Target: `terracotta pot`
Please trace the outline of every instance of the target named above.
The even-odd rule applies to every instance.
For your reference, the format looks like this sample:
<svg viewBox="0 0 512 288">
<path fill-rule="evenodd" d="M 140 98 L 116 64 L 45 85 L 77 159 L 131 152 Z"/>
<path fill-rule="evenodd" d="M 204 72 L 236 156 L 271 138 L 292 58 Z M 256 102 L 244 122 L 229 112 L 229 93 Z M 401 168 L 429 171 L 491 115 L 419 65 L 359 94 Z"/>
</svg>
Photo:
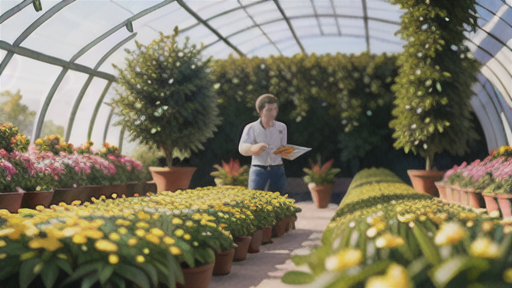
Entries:
<svg viewBox="0 0 512 288">
<path fill-rule="evenodd" d="M 503 219 L 507 219 L 511 217 L 512 217 L 512 206 L 511 208 L 512 202 L 511 204 L 512 199 L 512 195 L 510 194 L 497 194 L 496 196 L 497 198 Z"/>
<path fill-rule="evenodd" d="M 485 203 L 487 211 L 487 215 L 488 213 L 489 215 L 495 211 L 498 211 L 499 213 L 499 208 L 498 203 L 495 197 L 494 193 L 482 193 Z"/>
<path fill-rule="evenodd" d="M 411 180 L 413 186 L 416 191 L 420 193 L 430 195 L 434 197 L 440 196 L 434 183 L 438 181 L 442 180 L 445 172 L 443 171 L 431 170 L 406 170 Z"/>
<path fill-rule="evenodd" d="M 0 193 L 0 209 L 7 209 L 8 211 L 12 213 L 16 213 L 18 210 L 20 208 L 24 193 L 14 192 L 2 192 L 4 193 Z"/>
<path fill-rule="evenodd" d="M 213 270 L 213 275 L 217 276 L 220 275 L 226 275 L 230 273 L 231 265 L 232 267 L 233 258 L 235 253 L 235 249 L 233 248 L 226 251 L 218 253 L 215 253 L 215 264 Z"/>
<path fill-rule="evenodd" d="M 250 236 L 245 236 L 243 237 L 238 237 L 235 239 L 235 243 L 239 246 L 235 248 L 235 251 L 233 261 L 241 261 L 245 260 L 247 255 L 249 246 L 251 243 L 252 237 Z"/>
<path fill-rule="evenodd" d="M 289 223 L 288 228 L 287 230 L 289 231 L 290 230 L 294 230 L 296 229 L 295 225 L 296 219 L 294 218 L 288 218 Z"/>
<path fill-rule="evenodd" d="M 288 220 L 286 219 L 281 219 L 283 220 L 279 220 L 273 227 L 273 236 L 276 237 L 281 237 L 286 232 L 286 228 L 288 224 Z"/>
<path fill-rule="evenodd" d="M 252 234 L 252 239 L 248 249 L 248 253 L 259 253 L 259 247 L 260 247 L 262 243 L 262 239 L 263 233 L 262 229 L 259 229 Z"/>
<path fill-rule="evenodd" d="M 128 188 L 127 189 L 127 184 L 114 184 L 116 185 L 111 185 L 101 186 L 101 195 L 99 196 L 104 195 L 107 199 L 111 199 L 113 194 L 115 193 L 117 196 L 118 197 L 122 197 L 122 195 L 126 195 Z"/>
<path fill-rule="evenodd" d="M 54 193 L 50 205 L 57 205 L 62 202 L 67 204 L 71 204 L 74 200 L 79 200 L 83 203 L 85 201 L 89 201 L 89 189 L 85 187 L 81 187 L 79 188 L 54 188 Z"/>
<path fill-rule="evenodd" d="M 45 207 L 48 207 L 53 197 L 54 192 L 55 191 L 52 190 L 48 191 L 43 191 L 25 192 L 23 196 L 22 202 L 20 207 L 23 208 L 35 209 L 38 205 L 41 205 Z"/>
<path fill-rule="evenodd" d="M 443 182 L 439 181 L 434 182 L 434 183 L 439 193 L 439 198 L 444 201 L 446 201 L 447 197 L 446 192 L 446 186 Z"/>
<path fill-rule="evenodd" d="M 450 185 L 445 187 L 446 197 L 446 202 L 451 203 L 453 203 L 453 196 L 452 185 L 451 187 Z"/>
<path fill-rule="evenodd" d="M 214 267 L 214 263 L 210 263 L 205 265 L 194 268 L 182 268 L 182 270 L 185 282 L 184 284 L 176 283 L 178 288 L 208 288 L 212 275 Z"/>
<path fill-rule="evenodd" d="M 459 188 L 460 200 L 460 204 L 465 206 L 469 206 L 469 196 L 466 188 Z"/>
<path fill-rule="evenodd" d="M 452 195 L 453 199 L 452 203 L 459 205 L 460 205 L 461 201 L 461 195 L 460 188 L 457 186 L 452 186 Z"/>
<path fill-rule="evenodd" d="M 172 168 L 164 167 L 149 167 L 155 183 L 156 183 L 158 192 L 165 191 L 169 191 L 173 192 L 179 190 L 184 190 L 188 188 L 193 174 L 197 168 L 195 167 L 170 167 Z"/>
<path fill-rule="evenodd" d="M 318 186 L 314 183 L 309 183 L 308 186 L 310 192 L 313 200 L 317 208 L 326 208 L 331 200 L 332 190 L 333 185 L 331 184 L 327 184 L 319 186 Z"/>
<path fill-rule="evenodd" d="M 466 192 L 468 195 L 469 202 L 468 205 L 473 208 L 479 208 L 483 207 L 480 205 L 481 200 L 480 199 L 482 196 L 480 192 L 476 192 L 471 186 L 470 188 L 466 188 Z"/>
<path fill-rule="evenodd" d="M 272 235 L 272 227 L 269 227 L 262 229 L 262 245 L 264 245 L 272 243 L 271 237 Z"/>
</svg>

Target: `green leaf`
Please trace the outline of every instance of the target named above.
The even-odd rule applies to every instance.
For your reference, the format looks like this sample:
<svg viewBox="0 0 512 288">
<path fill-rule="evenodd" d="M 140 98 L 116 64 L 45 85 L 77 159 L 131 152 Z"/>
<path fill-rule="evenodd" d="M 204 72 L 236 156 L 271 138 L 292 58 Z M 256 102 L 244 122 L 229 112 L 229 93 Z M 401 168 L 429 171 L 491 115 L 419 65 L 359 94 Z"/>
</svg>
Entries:
<svg viewBox="0 0 512 288">
<path fill-rule="evenodd" d="M 8 265 L 7 267 L 0 269 L 0 282 L 4 280 L 10 276 L 10 275 L 15 273 L 17 270 L 17 268 L 13 265 Z"/>
<path fill-rule="evenodd" d="M 41 272 L 42 281 L 47 288 L 51 288 L 54 286 L 55 282 L 57 279 L 60 271 L 59 268 L 55 262 L 46 262 Z"/>
<path fill-rule="evenodd" d="M 484 259 L 478 258 L 478 259 L 466 256 L 456 256 L 435 267 L 431 272 L 431 278 L 436 287 L 446 287 L 452 279 L 453 279 L 463 271 L 472 268 L 477 269 L 471 272 L 484 271 L 488 269 L 489 265 L 488 261 Z"/>
<path fill-rule="evenodd" d="M 98 271 L 98 278 L 99 280 L 102 285 L 110 278 L 114 271 L 114 266 L 112 265 L 106 265 L 103 269 Z"/>
<path fill-rule="evenodd" d="M 118 288 L 126 288 L 126 284 L 124 279 L 114 274 L 109 280 L 111 282 L 116 284 Z"/>
<path fill-rule="evenodd" d="M 283 283 L 288 284 L 294 285 L 307 284 L 312 283 L 315 279 L 315 278 L 312 274 L 301 271 L 289 271 L 281 279 Z"/>
<path fill-rule="evenodd" d="M 158 274 L 156 268 L 151 265 L 147 263 L 143 263 L 145 264 L 141 265 L 144 269 L 149 278 L 152 282 L 155 287 L 158 286 Z"/>
<path fill-rule="evenodd" d="M 104 261 L 99 260 L 101 261 L 92 262 L 84 264 L 80 266 L 60 285 L 62 287 L 72 283 L 73 282 L 78 280 L 87 275 L 96 271 L 100 271 L 105 265 Z"/>
<path fill-rule="evenodd" d="M 99 278 L 97 274 L 91 274 L 82 279 L 81 284 L 81 288 L 90 288 L 93 284 L 97 282 Z"/>
<path fill-rule="evenodd" d="M 150 283 L 145 273 L 139 269 L 133 266 L 126 264 L 122 263 L 118 263 L 115 267 L 115 272 L 125 278 L 141 287 L 150 287 Z"/>
<path fill-rule="evenodd" d="M 439 92 L 442 92 L 442 90 L 440 82 L 436 82 L 436 87 Z"/>
<path fill-rule="evenodd" d="M 35 266 L 43 262 L 38 258 L 33 258 L 23 262 L 20 266 L 19 273 L 20 278 L 19 279 L 20 287 L 23 288 L 27 288 L 30 283 L 34 280 L 37 275 L 33 270 L 34 270 Z"/>
<path fill-rule="evenodd" d="M 73 271 L 70 263 L 64 260 L 58 259 L 56 259 L 55 262 L 55 264 L 63 270 L 70 275 L 74 272 Z"/>
<path fill-rule="evenodd" d="M 442 260 L 439 254 L 439 251 L 437 247 L 433 242 L 430 237 L 428 237 L 418 222 L 412 229 L 415 237 L 423 254 L 428 261 L 434 266 L 440 264 Z"/>
</svg>

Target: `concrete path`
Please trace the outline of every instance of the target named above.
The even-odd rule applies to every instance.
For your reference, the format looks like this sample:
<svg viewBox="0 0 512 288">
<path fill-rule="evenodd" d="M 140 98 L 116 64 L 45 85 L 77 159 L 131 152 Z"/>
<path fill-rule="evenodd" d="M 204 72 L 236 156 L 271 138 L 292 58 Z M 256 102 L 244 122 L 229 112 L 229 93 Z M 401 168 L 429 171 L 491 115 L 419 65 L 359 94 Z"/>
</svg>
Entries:
<svg viewBox="0 0 512 288">
<path fill-rule="evenodd" d="M 337 204 L 330 204 L 326 209 L 319 209 L 311 202 L 299 202 L 298 205 L 302 208 L 302 212 L 298 214 L 298 219 L 296 223 L 296 230 L 292 230 L 281 237 L 273 238 L 274 243 L 266 245 L 260 247 L 260 253 L 248 254 L 247 260 L 233 263 L 230 274 L 223 276 L 213 276 L 208 288 L 298 288 L 294 285 L 287 285 L 281 282 L 281 278 L 288 270 L 303 270 L 303 267 L 298 268 L 290 261 L 290 254 L 297 249 L 303 249 L 307 247 L 320 244 L 320 237 L 338 208 Z"/>
</svg>

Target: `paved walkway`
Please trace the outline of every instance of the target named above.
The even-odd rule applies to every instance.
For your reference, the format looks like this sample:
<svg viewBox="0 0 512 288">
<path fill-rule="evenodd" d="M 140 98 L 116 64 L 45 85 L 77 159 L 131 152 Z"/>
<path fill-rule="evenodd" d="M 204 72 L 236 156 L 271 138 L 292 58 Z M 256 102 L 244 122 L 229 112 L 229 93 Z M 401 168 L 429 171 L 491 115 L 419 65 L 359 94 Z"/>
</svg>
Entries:
<svg viewBox="0 0 512 288">
<path fill-rule="evenodd" d="M 298 205 L 302 208 L 302 212 L 298 214 L 298 219 L 296 223 L 296 230 L 292 230 L 281 237 L 273 238 L 274 243 L 266 245 L 260 247 L 260 253 L 248 254 L 247 260 L 233 263 L 230 274 L 223 276 L 213 276 L 208 288 L 296 288 L 299 286 L 291 285 L 287 285 L 281 282 L 281 278 L 288 270 L 297 270 L 297 267 L 290 261 L 290 255 L 294 250 L 320 244 L 320 239 L 323 232 L 327 226 L 339 206 L 331 204 L 325 209 L 317 209 L 312 202 L 299 202 Z"/>
</svg>

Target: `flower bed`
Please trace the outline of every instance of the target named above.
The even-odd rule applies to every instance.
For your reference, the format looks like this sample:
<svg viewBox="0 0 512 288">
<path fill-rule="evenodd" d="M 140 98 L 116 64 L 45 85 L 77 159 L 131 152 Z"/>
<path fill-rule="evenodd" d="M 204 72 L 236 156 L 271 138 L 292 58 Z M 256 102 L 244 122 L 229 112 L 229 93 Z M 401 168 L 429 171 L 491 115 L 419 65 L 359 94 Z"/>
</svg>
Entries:
<svg viewBox="0 0 512 288">
<path fill-rule="evenodd" d="M 386 171 L 374 169 L 363 171 L 356 175 L 345 199 L 323 235 L 321 246 L 317 247 L 308 255 L 293 255 L 292 259 L 296 265 L 307 264 L 312 273 L 294 271 L 288 272 L 283 278 L 283 282 L 294 284 L 312 283 L 310 287 L 363 287 L 367 288 L 390 287 L 509 287 L 512 282 L 511 256 L 512 228 L 484 214 L 480 214 L 469 208 L 446 203 L 426 195 L 418 194 L 408 185 L 393 183 L 385 183 L 385 179 L 395 179 Z M 381 171 L 385 176 L 381 179 L 376 178 L 378 185 L 370 181 L 363 185 L 356 184 L 364 182 L 366 178 L 375 177 Z"/>
<path fill-rule="evenodd" d="M 273 193 L 251 191 L 236 187 L 204 188 L 173 193 L 160 193 L 152 196 L 102 200 L 92 204 L 52 206 L 50 210 L 39 207 L 39 211 L 23 209 L 17 214 L 11 214 L 4 210 L 0 211 L 0 287 L 28 287 L 33 284 L 48 287 L 75 287 L 80 283 L 84 287 L 100 284 L 104 287 L 123 287 L 128 283 L 133 283 L 141 287 L 155 287 L 160 283 L 173 288 L 176 281 L 183 282 L 180 263 L 185 263 L 190 267 L 214 262 L 214 252 L 226 251 L 234 247 L 231 235 L 244 236 L 256 229 L 275 223 L 278 218 L 294 216 L 298 210 L 291 200 Z"/>
</svg>

